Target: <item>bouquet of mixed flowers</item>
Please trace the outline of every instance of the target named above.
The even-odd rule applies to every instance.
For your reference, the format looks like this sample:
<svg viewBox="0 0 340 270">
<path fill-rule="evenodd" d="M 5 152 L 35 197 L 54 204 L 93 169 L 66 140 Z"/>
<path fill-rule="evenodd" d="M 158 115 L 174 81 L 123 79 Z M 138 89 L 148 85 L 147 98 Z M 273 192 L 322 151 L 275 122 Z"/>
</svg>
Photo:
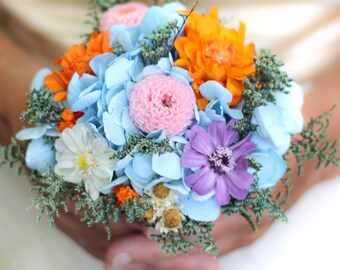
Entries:
<svg viewBox="0 0 340 270">
<path fill-rule="evenodd" d="M 254 229 L 266 211 L 270 218 L 286 220 L 282 207 L 288 195 L 289 185 L 284 175 L 288 172 L 287 158 L 295 158 L 301 173 L 303 159 L 318 159 L 318 165 L 338 164 L 336 142 L 330 143 L 326 135 L 330 111 L 305 125 L 302 116 L 303 95 L 300 87 L 290 79 L 284 70 L 283 63 L 267 50 L 257 52 L 253 43 L 245 44 L 245 25 L 241 22 L 237 31 L 221 24 L 217 7 L 203 15 L 193 10 L 189 11 L 180 3 L 171 3 L 160 7 L 134 3 L 128 3 L 111 6 L 94 0 L 104 13 L 100 15 L 93 9 L 94 29 L 83 44 L 74 45 L 55 63 L 61 67 L 56 72 L 45 68 L 39 72 L 33 82 L 28 98 L 28 110 L 22 113 L 22 120 L 34 126 L 20 131 L 9 147 L 3 149 L 2 163 L 18 164 L 20 171 L 27 166 L 26 172 L 33 181 L 33 189 L 40 193 L 32 202 L 39 210 L 39 218 L 48 213 L 51 224 L 62 210 L 67 211 L 70 203 L 74 203 L 77 211 L 84 213 L 83 221 L 90 225 L 103 222 L 110 238 L 110 222 L 126 218 L 128 222 L 143 222 L 159 231 L 153 238 L 162 244 L 165 252 L 184 253 L 195 244 L 202 244 L 204 250 L 216 256 L 217 250 L 212 237 L 213 221 L 217 220 L 221 212 L 228 215 L 239 214 L 246 218 Z M 288 191 L 274 196 L 271 190 L 281 179 Z"/>
</svg>

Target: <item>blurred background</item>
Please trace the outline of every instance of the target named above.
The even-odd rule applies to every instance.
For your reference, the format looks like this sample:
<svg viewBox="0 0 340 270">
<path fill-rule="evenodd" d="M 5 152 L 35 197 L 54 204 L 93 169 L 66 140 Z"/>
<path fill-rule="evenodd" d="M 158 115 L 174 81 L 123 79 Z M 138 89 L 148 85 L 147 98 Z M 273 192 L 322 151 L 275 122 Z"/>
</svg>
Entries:
<svg viewBox="0 0 340 270">
<path fill-rule="evenodd" d="M 234 1 L 228 0 L 210 1 L 200 0 L 197 10 L 208 10 L 211 5 L 219 6 L 222 19 L 229 25 L 237 27 L 239 19 L 247 24 L 247 40 L 255 43 L 257 49 L 269 48 L 285 61 L 288 73 L 307 90 L 323 71 L 340 59 L 340 0 L 274 0 L 242 0 Z M 338 253 L 340 215 L 337 214 L 340 203 L 340 178 L 323 182 L 309 190 L 287 214 L 289 218 L 289 224 L 277 223 L 260 239 L 250 246 L 235 251 L 220 259 L 220 269 L 248 270 L 297 269 L 340 269 Z M 68 238 L 56 229 L 51 229 L 46 222 L 36 223 L 34 210 L 26 211 L 32 195 L 29 191 L 29 182 L 23 177 L 18 177 L 3 167 L 0 171 L 0 270 L 41 270 L 102 269 L 102 264 L 88 255 Z M 58 57 L 72 44 L 81 42 L 80 35 L 89 32 L 89 27 L 83 24 L 88 8 L 86 0 L 0 0 L 0 25 L 23 49 L 27 51 L 43 66 L 52 67 L 52 59 Z M 187 3 L 189 8 L 195 1 L 191 0 Z M 337 119 L 333 119 L 333 124 L 338 124 Z"/>
</svg>

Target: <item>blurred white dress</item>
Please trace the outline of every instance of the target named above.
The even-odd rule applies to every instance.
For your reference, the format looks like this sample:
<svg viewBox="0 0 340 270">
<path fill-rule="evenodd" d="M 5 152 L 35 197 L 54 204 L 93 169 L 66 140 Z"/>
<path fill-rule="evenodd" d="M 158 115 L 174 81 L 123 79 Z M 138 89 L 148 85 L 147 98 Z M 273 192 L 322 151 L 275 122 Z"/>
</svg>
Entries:
<svg viewBox="0 0 340 270">
<path fill-rule="evenodd" d="M 279 55 L 286 63 L 286 68 L 290 75 L 302 84 L 312 82 L 312 78 L 319 73 L 340 55 L 340 30 L 339 1 L 296 1 L 242 0 L 236 1 L 226 0 L 212 1 L 200 1 L 198 8 L 202 10 L 208 9 L 211 4 L 220 7 L 221 15 L 231 24 L 236 26 L 239 19 L 243 20 L 247 26 L 247 39 L 255 43 L 258 48 L 269 48 Z M 338 257 L 339 230 L 340 216 L 336 215 L 340 201 L 340 179 L 321 183 L 305 193 L 299 202 L 288 212 L 289 224 L 276 223 L 263 237 L 250 246 L 235 251 L 220 259 L 220 269 L 248 270 L 319 269 L 335 270 L 340 268 Z M 56 229 L 50 229 L 46 222 L 35 223 L 35 210 L 26 211 L 32 195 L 29 191 L 29 182 L 23 177 L 17 177 L 15 173 L 3 168 L 0 172 L 0 270 L 45 270 L 102 269 L 102 263 L 91 257 L 67 237 Z M 81 34 L 89 31 L 83 23 L 87 9 L 85 0 L 0 0 L 1 16 L 1 23 L 21 45 L 45 64 L 62 53 L 70 44 L 79 42 Z"/>
</svg>

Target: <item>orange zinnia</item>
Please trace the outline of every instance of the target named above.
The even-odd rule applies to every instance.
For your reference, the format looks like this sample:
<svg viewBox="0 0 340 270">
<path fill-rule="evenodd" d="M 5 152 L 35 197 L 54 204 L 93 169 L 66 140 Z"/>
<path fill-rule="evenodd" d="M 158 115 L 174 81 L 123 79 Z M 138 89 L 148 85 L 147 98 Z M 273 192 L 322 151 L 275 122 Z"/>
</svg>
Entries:
<svg viewBox="0 0 340 270">
<path fill-rule="evenodd" d="M 56 102 L 64 100 L 67 98 L 67 90 L 70 80 L 76 71 L 81 77 L 85 73 L 94 75 L 89 65 L 89 61 L 94 57 L 100 54 L 107 52 L 113 52 L 113 48 L 109 48 L 109 32 L 104 32 L 99 34 L 95 32 L 93 32 L 90 37 L 89 41 L 86 47 L 82 44 L 77 44 L 72 46 L 64 55 L 64 57 L 55 60 L 56 64 L 62 67 L 61 71 L 54 72 L 51 74 L 45 77 L 44 82 L 47 88 L 55 94 L 54 99 Z"/>
<path fill-rule="evenodd" d="M 134 199 L 132 198 L 140 199 L 140 197 L 138 193 L 129 186 L 119 185 L 112 189 L 112 193 L 116 195 L 117 201 L 116 206 L 118 207 L 123 204 L 127 202 L 129 200 Z"/>
<path fill-rule="evenodd" d="M 173 65 L 187 69 L 194 80 L 193 85 L 196 94 L 197 102 L 199 109 L 204 109 L 208 103 L 199 93 L 199 86 L 209 80 L 215 80 L 228 89 L 233 94 L 233 99 L 229 106 L 235 106 L 241 101 L 244 88 L 242 83 L 245 77 L 254 73 L 255 71 L 254 63 L 255 47 L 252 43 L 245 46 L 245 25 L 241 22 L 238 31 L 223 26 L 219 21 L 218 14 L 218 9 L 213 7 L 210 13 L 203 16 L 194 11 L 189 17 L 185 30 L 185 36 L 178 38 L 175 42 L 175 46 L 179 54 L 179 58 Z"/>
</svg>

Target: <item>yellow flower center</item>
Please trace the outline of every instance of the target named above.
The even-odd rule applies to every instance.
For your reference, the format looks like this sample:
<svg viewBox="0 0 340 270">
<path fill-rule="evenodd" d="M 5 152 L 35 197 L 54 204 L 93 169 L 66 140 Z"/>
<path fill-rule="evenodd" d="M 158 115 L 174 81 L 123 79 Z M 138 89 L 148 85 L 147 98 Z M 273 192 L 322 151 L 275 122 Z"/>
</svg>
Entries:
<svg viewBox="0 0 340 270">
<path fill-rule="evenodd" d="M 85 170 L 89 167 L 88 166 L 86 159 L 86 156 L 84 155 L 80 155 L 78 159 L 79 168 L 83 170 Z"/>
</svg>

